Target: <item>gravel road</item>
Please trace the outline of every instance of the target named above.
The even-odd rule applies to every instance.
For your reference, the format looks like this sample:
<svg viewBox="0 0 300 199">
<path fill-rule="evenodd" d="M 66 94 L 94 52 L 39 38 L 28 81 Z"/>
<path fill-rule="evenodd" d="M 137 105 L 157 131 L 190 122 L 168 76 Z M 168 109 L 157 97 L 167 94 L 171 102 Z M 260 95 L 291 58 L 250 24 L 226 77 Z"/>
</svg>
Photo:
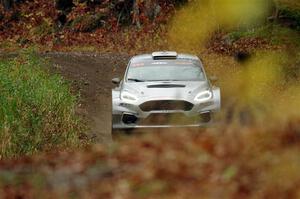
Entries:
<svg viewBox="0 0 300 199">
<path fill-rule="evenodd" d="M 78 109 L 78 113 L 83 116 L 88 123 L 89 129 L 88 135 L 94 137 L 97 142 L 106 142 L 111 139 L 111 90 L 114 85 L 110 82 L 113 77 L 121 77 L 123 74 L 129 59 L 129 55 L 115 54 L 103 54 L 81 53 L 47 53 L 45 57 L 49 57 L 53 67 L 51 69 L 52 72 L 61 74 L 64 77 L 72 82 L 72 87 L 75 93 L 80 93 L 80 105 Z"/>
</svg>

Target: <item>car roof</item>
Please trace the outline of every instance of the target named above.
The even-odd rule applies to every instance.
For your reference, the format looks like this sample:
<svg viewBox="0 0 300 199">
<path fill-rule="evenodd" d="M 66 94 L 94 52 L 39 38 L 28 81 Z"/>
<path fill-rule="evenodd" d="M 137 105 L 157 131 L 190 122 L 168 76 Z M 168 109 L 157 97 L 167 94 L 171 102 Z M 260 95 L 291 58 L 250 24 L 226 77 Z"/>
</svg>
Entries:
<svg viewBox="0 0 300 199">
<path fill-rule="evenodd" d="M 154 60 L 154 59 L 152 55 L 154 54 L 140 54 L 142 55 L 137 55 L 133 57 L 132 57 L 131 61 L 133 62 L 140 61 Z M 173 60 L 183 59 L 187 59 L 195 61 L 199 61 L 201 62 L 199 58 L 197 56 L 189 54 L 185 54 L 179 53 L 181 54 L 177 54 L 177 57 Z M 158 60 L 162 60 L 164 59 L 160 59 Z"/>
</svg>

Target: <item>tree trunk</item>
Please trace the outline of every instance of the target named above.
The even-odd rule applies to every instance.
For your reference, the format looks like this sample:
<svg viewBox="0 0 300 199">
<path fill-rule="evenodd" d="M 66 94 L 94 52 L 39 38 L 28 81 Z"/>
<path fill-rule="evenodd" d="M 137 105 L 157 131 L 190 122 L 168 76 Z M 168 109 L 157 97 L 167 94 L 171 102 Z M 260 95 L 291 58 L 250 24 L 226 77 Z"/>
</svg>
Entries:
<svg viewBox="0 0 300 199">
<path fill-rule="evenodd" d="M 140 11 L 139 4 L 139 0 L 134 0 L 133 5 L 133 10 L 132 8 L 133 12 L 133 16 L 132 23 L 136 25 L 137 25 L 138 29 L 139 28 L 141 27 L 140 18 Z"/>
<path fill-rule="evenodd" d="M 271 21 L 277 21 L 279 17 L 280 13 L 279 7 L 279 3 L 278 0 L 269 0 L 270 4 L 270 12 L 271 16 L 268 17 L 268 20 Z"/>
<path fill-rule="evenodd" d="M 159 5 L 157 0 L 149 0 L 145 1 L 145 14 L 151 21 L 155 19 L 160 12 L 161 11 L 161 7 Z"/>
<path fill-rule="evenodd" d="M 56 0 L 56 9 L 60 10 L 64 12 L 68 12 L 71 11 L 72 7 L 74 6 L 73 1 L 74 0 Z"/>
<path fill-rule="evenodd" d="M 133 6 L 132 10 L 133 14 L 132 23 L 139 27 L 140 29 L 141 25 L 140 16 L 145 16 L 151 21 L 152 21 L 158 16 L 161 11 L 161 7 L 159 5 L 157 0 L 148 0 L 144 1 L 138 0 L 134 0 L 133 2 Z M 142 5 L 142 6 L 140 5 L 141 3 Z"/>
<path fill-rule="evenodd" d="M 274 11 L 273 16 L 274 20 L 278 20 L 279 16 L 280 12 L 279 14 L 279 4 L 278 0 L 274 0 Z"/>
<path fill-rule="evenodd" d="M 1 0 L 1 3 L 5 9 L 5 10 L 9 10 L 13 7 L 14 1 L 15 0 Z"/>
</svg>

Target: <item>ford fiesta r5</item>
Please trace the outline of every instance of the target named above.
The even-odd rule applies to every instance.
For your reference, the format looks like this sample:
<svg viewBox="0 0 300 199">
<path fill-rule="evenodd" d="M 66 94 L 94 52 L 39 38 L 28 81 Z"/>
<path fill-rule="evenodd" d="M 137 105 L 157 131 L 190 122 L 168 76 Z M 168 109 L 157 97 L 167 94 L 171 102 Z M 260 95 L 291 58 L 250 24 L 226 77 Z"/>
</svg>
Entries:
<svg viewBox="0 0 300 199">
<path fill-rule="evenodd" d="M 115 78 L 112 81 L 118 86 L 112 90 L 112 129 L 121 129 L 167 127 L 193 127 L 202 126 L 211 122 L 211 114 L 220 110 L 221 103 L 220 88 L 213 86 L 207 77 L 201 61 L 197 56 L 185 54 L 178 54 L 175 52 L 165 52 L 157 52 L 132 57 L 129 62 L 123 79 Z"/>
</svg>

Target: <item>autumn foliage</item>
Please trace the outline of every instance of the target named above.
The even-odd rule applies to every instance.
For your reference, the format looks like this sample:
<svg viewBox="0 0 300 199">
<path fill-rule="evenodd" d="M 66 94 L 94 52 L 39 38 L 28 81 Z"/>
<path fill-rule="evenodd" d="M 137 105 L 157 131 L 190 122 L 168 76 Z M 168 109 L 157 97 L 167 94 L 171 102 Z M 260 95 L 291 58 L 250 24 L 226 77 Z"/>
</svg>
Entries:
<svg viewBox="0 0 300 199">
<path fill-rule="evenodd" d="M 115 52 L 117 57 L 119 52 L 134 54 L 168 48 L 195 53 L 200 56 L 208 75 L 214 74 L 219 77 L 218 85 L 222 91 L 222 112 L 214 117 L 218 123 L 210 128 L 196 129 L 172 129 L 151 131 L 147 133 L 141 130 L 136 131 L 138 136 L 131 136 L 105 144 L 91 144 L 76 150 L 66 151 L 64 146 L 70 145 L 65 138 L 57 151 L 52 145 L 46 152 L 41 152 L 46 142 L 39 144 L 35 154 L 31 156 L 24 156 L 0 160 L 0 198 L 132 198 L 247 198 L 251 199 L 272 198 L 300 198 L 300 158 L 299 154 L 300 138 L 300 92 L 299 51 L 300 47 L 298 10 L 298 1 L 281 0 L 275 1 L 275 16 L 270 17 L 268 12 L 260 12 L 258 25 L 252 21 L 252 11 L 244 4 L 231 8 L 233 0 L 197 1 L 160 1 L 150 10 L 155 11 L 149 14 L 147 1 L 74 1 L 68 6 L 45 0 L 26 0 L 15 4 L 11 10 L 0 9 L 0 32 L 1 46 L 5 49 L 8 41 L 23 47 L 37 45 L 48 50 L 91 50 Z M 16 59 L 17 66 L 2 64 L 5 71 L 12 73 L 21 66 L 30 73 L 33 64 L 19 63 L 21 59 Z M 69 133 L 70 123 L 59 120 L 51 136 L 62 129 Z M 205 8 L 200 2 L 220 2 L 213 10 L 208 3 Z M 61 82 L 63 88 L 69 92 L 69 88 L 57 76 L 53 84 Z M 69 110 L 73 117 L 74 98 L 68 94 L 72 102 Z M 246 25 L 239 20 L 240 13 L 245 17 Z M 255 1 L 259 6 L 262 1 L 242 0 L 250 4 Z M 50 124 L 58 117 L 51 115 Z M 16 90 L 10 88 L 8 96 Z M 64 115 L 63 119 L 70 119 L 69 115 Z M 294 8 L 286 10 L 287 4 Z M 34 83 L 28 90 L 32 87 L 38 89 Z M 78 136 L 73 136 L 80 143 Z M 211 9 L 207 13 L 204 8 Z M 182 3 L 189 6 L 181 7 Z M 224 18 L 223 11 L 227 14 Z"/>
<path fill-rule="evenodd" d="M 24 198 L 67 198 L 71 197 L 88 198 L 182 198 L 238 198 L 297 198 L 299 194 L 300 175 L 299 170 L 300 163 L 299 154 L 299 120 L 294 120 L 279 129 L 260 130 L 251 128 L 243 131 L 226 128 L 222 130 L 203 130 L 198 132 L 178 131 L 150 134 L 137 137 L 131 137 L 113 145 L 108 149 L 96 145 L 82 152 L 52 154 L 0 162 L 0 191 L 3 198 L 19 197 Z"/>
<path fill-rule="evenodd" d="M 228 6 L 216 6 L 210 11 L 211 6 L 207 6 L 209 1 L 192 1 L 189 3 L 197 6 L 191 6 L 191 12 L 199 7 L 198 18 L 193 14 L 189 15 L 183 14 L 188 1 L 182 0 L 156 0 L 146 1 L 140 0 L 132 1 L 128 0 L 122 1 L 75 1 L 59 0 L 55 1 L 37 0 L 31 1 L 27 0 L 16 2 L 10 10 L 6 10 L 0 4 L 0 33 L 1 47 L 5 48 L 11 45 L 15 46 L 24 47 L 35 45 L 39 46 L 43 50 L 59 50 L 90 49 L 91 47 L 99 51 L 122 52 L 142 52 L 160 49 L 175 48 L 186 45 L 185 42 L 181 44 L 177 41 L 183 41 L 184 36 L 181 34 L 195 35 L 198 30 L 202 30 L 205 36 L 202 42 L 194 42 L 195 48 L 206 46 L 211 50 L 219 53 L 232 54 L 241 49 L 244 50 L 259 48 L 272 48 L 268 39 L 259 36 L 244 40 L 242 39 L 232 44 L 231 39 L 227 37 L 227 32 L 233 31 L 223 27 L 234 24 L 240 28 L 240 22 L 239 13 L 231 15 L 237 11 L 229 9 L 230 1 L 216 1 L 215 6 L 227 2 Z M 278 21 L 286 25 L 292 25 L 297 29 L 297 15 L 285 12 L 286 7 L 295 9 L 298 2 L 282 0 L 277 6 L 279 16 Z M 265 22 L 268 17 L 272 15 L 271 4 L 272 0 L 266 1 L 248 1 L 251 2 L 256 2 L 269 8 L 268 12 L 263 14 Z M 244 14 L 253 17 L 253 13 L 244 11 L 249 9 L 244 9 L 249 3 L 241 4 L 241 9 L 236 6 L 236 10 L 243 10 Z M 200 29 L 193 29 L 192 27 L 197 26 L 192 19 L 196 19 L 202 24 Z M 190 17 L 187 22 L 178 19 L 178 16 Z M 184 32 L 189 24 L 188 30 L 193 31 L 188 33 Z M 257 11 L 255 16 L 259 16 L 262 11 Z M 175 39 L 175 46 L 172 42 L 173 37 L 179 37 Z M 178 24 L 178 30 L 172 26 Z M 222 12 L 214 16 L 214 12 Z M 252 26 L 245 29 L 252 30 Z M 260 2 L 269 2 L 267 5 Z M 227 10 L 228 14 L 221 13 Z M 284 19 L 287 15 L 288 20 Z M 205 21 L 206 25 L 202 26 Z M 257 26 L 261 25 L 260 21 Z M 295 20 L 290 21 L 291 18 Z"/>
<path fill-rule="evenodd" d="M 22 46 L 26 46 L 35 44 L 46 45 L 51 48 L 57 49 L 61 46 L 92 45 L 100 47 L 111 46 L 118 41 L 113 41 L 117 34 L 120 39 L 146 38 L 146 35 L 155 35 L 159 28 L 159 24 L 164 24 L 170 17 L 174 10 L 175 3 L 164 1 L 155 4 L 156 7 L 146 9 L 146 2 L 141 1 L 137 3 L 138 11 L 135 15 L 133 8 L 134 4 L 130 1 L 102 1 L 99 3 L 89 3 L 89 1 L 74 1 L 74 4 L 66 8 L 54 1 L 38 0 L 26 1 L 20 3 L 16 3 L 12 9 L 7 11 L 0 5 L 0 39 L 3 41 L 16 43 Z M 149 10 L 156 9 L 155 16 L 148 14 Z M 133 26 L 132 30 L 127 30 L 126 26 Z M 139 35 L 145 35 L 143 38 Z M 137 21 L 139 25 L 136 25 Z"/>
</svg>

